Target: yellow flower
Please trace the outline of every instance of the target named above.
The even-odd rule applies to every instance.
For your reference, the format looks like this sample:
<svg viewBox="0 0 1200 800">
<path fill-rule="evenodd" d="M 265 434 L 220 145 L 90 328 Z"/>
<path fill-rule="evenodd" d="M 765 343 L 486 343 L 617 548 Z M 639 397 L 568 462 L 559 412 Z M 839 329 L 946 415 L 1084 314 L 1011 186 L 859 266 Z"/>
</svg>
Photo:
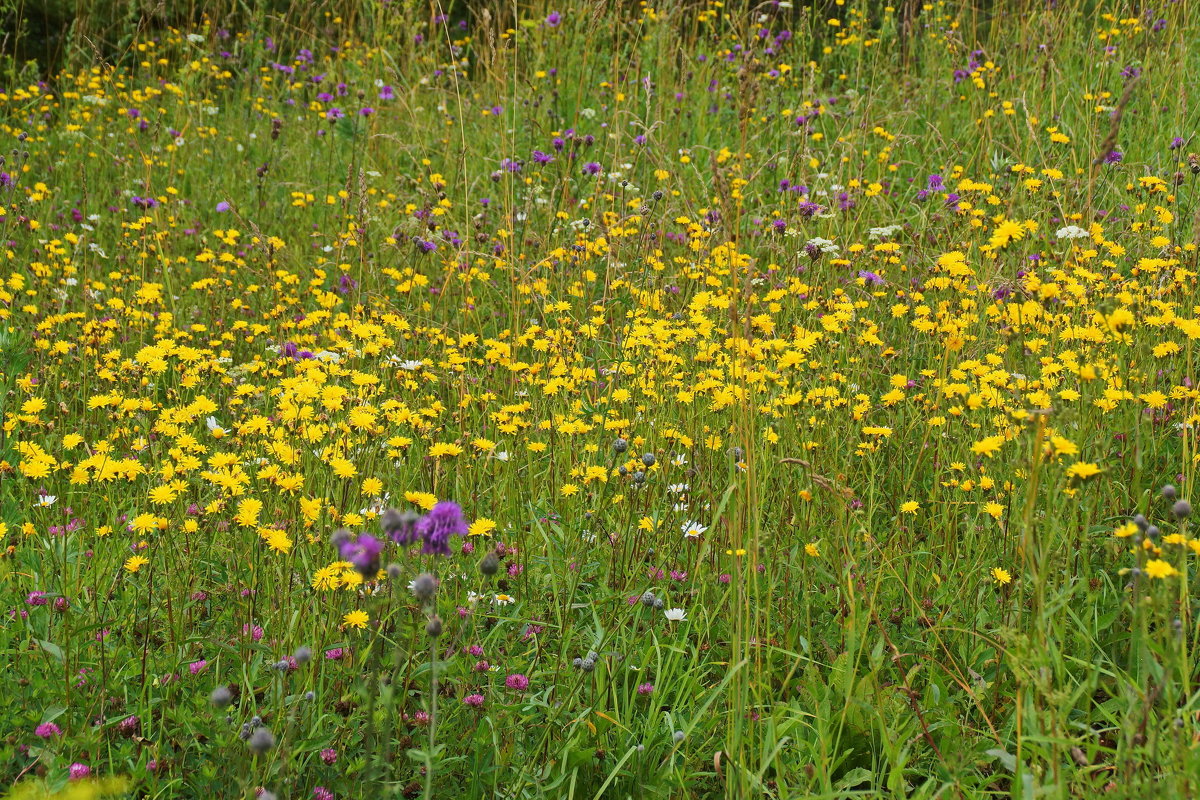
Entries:
<svg viewBox="0 0 1200 800">
<path fill-rule="evenodd" d="M 340 478 L 349 478 L 357 475 L 357 470 L 354 464 L 347 459 L 338 457 L 333 459 L 329 462 L 335 475 Z"/>
<path fill-rule="evenodd" d="M 409 491 L 404 494 L 407 501 L 416 505 L 427 511 L 431 510 L 437 502 L 437 497 L 433 494 L 422 492 Z"/>
<path fill-rule="evenodd" d="M 818 557 L 820 553 L 819 547 L 815 543 L 806 543 L 804 548 L 807 555 L 811 557 Z"/>
<path fill-rule="evenodd" d="M 999 567 L 993 567 L 990 573 L 995 582 L 1000 585 L 1009 585 L 1012 581 L 1012 575 L 1006 570 Z"/>
<path fill-rule="evenodd" d="M 1078 462 L 1069 466 L 1066 472 L 1069 478 L 1075 481 L 1084 481 L 1099 474 L 1103 471 L 1096 463 Z"/>
<path fill-rule="evenodd" d="M 340 583 L 340 569 L 335 565 L 319 568 L 314 574 L 311 583 L 312 588 L 320 591 L 337 589 Z"/>
<path fill-rule="evenodd" d="M 153 514 L 147 513 L 141 513 L 134 518 L 131 523 L 131 527 L 134 532 L 140 534 L 154 530 L 157 526 L 157 519 Z"/>
<path fill-rule="evenodd" d="M 462 447 L 454 443 L 436 443 L 429 449 L 429 455 L 434 458 L 439 458 L 447 456 L 452 457 L 459 455 L 463 452 Z"/>
<path fill-rule="evenodd" d="M 156 505 L 165 505 L 173 502 L 176 496 L 175 490 L 170 485 L 161 485 L 153 488 L 149 493 L 149 498 L 152 503 Z"/>
<path fill-rule="evenodd" d="M 467 533 L 468 537 L 485 535 L 489 535 L 496 527 L 496 523 L 492 520 L 485 518 L 478 518 L 470 525 Z"/>
<path fill-rule="evenodd" d="M 124 569 L 131 573 L 135 573 L 139 571 L 141 567 L 148 563 L 148 559 L 139 555 L 134 555 L 127 559 L 124 564 Z"/>
<path fill-rule="evenodd" d="M 998 435 L 985 438 L 979 442 L 972 444 L 971 448 L 972 454 L 990 457 L 1000 449 L 1004 442 L 1004 438 Z"/>
<path fill-rule="evenodd" d="M 1145 566 L 1145 573 L 1151 578 L 1156 578 L 1160 579 L 1178 575 L 1179 573 L 1171 564 L 1164 560 L 1160 559 L 1154 559 L 1147 562 Z"/>
<path fill-rule="evenodd" d="M 578 493 L 578 488 L 576 485 L 568 483 L 563 485 L 560 490 L 561 495 L 564 497 L 570 497 Z"/>
<path fill-rule="evenodd" d="M 361 487 L 361 494 L 364 496 L 378 496 L 382 494 L 383 484 L 380 479 L 372 477 L 364 480 Z"/>
<path fill-rule="evenodd" d="M 293 546 L 293 542 L 288 536 L 285 531 L 277 529 L 263 529 L 260 533 L 261 538 L 265 541 L 269 548 L 275 552 L 287 555 Z"/>
<path fill-rule="evenodd" d="M 245 498 L 239 503 L 237 513 L 235 519 L 238 524 L 244 527 L 256 527 L 258 522 L 259 516 L 263 508 L 263 503 L 259 500 L 255 498 Z"/>
<path fill-rule="evenodd" d="M 359 629 L 365 629 L 369 619 L 367 613 L 361 610 L 355 610 L 344 615 L 343 620 L 343 627 Z"/>
<path fill-rule="evenodd" d="M 994 501 L 986 504 L 983 510 L 998 521 L 1004 513 L 1004 506 Z"/>
<path fill-rule="evenodd" d="M 911 514 L 915 514 L 920 507 L 918 502 L 910 500 L 903 503 L 899 509 L 901 513 Z"/>
<path fill-rule="evenodd" d="M 1115 530 L 1114 531 L 1114 536 L 1121 538 L 1128 538 L 1138 531 L 1137 525 L 1131 521 L 1127 521 Z"/>
</svg>

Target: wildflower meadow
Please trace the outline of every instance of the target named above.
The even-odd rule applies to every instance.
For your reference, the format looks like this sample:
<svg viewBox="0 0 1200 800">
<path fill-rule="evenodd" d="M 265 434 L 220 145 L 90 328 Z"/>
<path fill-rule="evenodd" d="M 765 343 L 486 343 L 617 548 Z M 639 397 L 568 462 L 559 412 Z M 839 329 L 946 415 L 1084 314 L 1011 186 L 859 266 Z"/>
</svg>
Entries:
<svg viewBox="0 0 1200 800">
<path fill-rule="evenodd" d="M 1200 795 L 1200 598 L 1190 592 L 1200 548 L 1191 520 L 1199 456 L 1200 6 L 1193 0 L 911 0 L 547 2 L 0 0 L 0 769 L 0 795 L 15 798 L 498 798 L 1192 798 Z"/>
</svg>

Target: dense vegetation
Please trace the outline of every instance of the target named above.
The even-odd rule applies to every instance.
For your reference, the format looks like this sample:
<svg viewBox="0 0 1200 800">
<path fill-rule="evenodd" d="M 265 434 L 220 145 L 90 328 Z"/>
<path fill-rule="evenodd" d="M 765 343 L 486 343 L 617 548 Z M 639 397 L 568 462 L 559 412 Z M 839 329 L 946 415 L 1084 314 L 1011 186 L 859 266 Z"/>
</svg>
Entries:
<svg viewBox="0 0 1200 800">
<path fill-rule="evenodd" d="M 1189 578 L 1200 544 L 1188 525 L 1197 458 L 1194 352 L 1200 333 L 1197 109 L 1188 89 L 1200 68 L 1200 15 L 1189 0 L 1154 5 L 1031 3 L 980 9 L 948 3 L 587 4 L 431 7 L 398 0 L 285 7 L 195 3 L 170 18 L 132 2 L 77 18 L 53 43 L 20 3 L 3 7 L 24 41 L 0 67 L 0 404 L 0 645 L 7 701 L 0 710 L 0 775 L 16 797 L 1094 797 L 1193 797 L 1200 789 L 1199 617 Z"/>
</svg>

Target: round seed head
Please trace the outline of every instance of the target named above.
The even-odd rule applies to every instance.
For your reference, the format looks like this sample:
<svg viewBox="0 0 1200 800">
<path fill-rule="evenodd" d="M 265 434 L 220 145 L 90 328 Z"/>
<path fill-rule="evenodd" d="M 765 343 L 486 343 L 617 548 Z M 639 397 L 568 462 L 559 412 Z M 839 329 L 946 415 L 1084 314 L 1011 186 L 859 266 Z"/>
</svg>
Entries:
<svg viewBox="0 0 1200 800">
<path fill-rule="evenodd" d="M 432 575 L 428 573 L 420 573 L 414 580 L 412 584 L 412 590 L 415 597 L 422 602 L 427 602 L 433 598 L 436 590 L 436 581 Z"/>
<path fill-rule="evenodd" d="M 219 686 L 212 691 L 209 698 L 212 705 L 217 708 L 226 708 L 232 701 L 232 694 L 228 688 L 224 686 Z"/>
<path fill-rule="evenodd" d="M 257 755 L 261 755 L 269 751 L 275 745 L 275 738 L 269 729 L 265 727 L 257 727 L 251 735 L 247 744 L 249 749 Z"/>
</svg>

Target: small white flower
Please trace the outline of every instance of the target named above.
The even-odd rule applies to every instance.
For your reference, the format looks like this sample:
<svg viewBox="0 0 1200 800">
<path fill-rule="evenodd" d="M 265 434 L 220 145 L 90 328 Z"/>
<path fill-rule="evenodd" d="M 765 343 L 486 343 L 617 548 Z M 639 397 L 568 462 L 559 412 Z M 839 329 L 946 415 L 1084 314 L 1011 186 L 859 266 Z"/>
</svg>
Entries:
<svg viewBox="0 0 1200 800">
<path fill-rule="evenodd" d="M 672 462 L 674 466 L 683 466 L 687 464 L 687 460 L 686 455 L 681 453 L 682 454 L 676 454 Z"/>
<path fill-rule="evenodd" d="M 689 488 L 689 484 L 683 483 L 678 484 L 672 484 L 667 487 L 670 493 L 679 494 L 687 492 Z"/>
<path fill-rule="evenodd" d="M 873 240 L 876 239 L 888 239 L 904 229 L 902 225 L 895 224 L 888 226 L 871 228 L 869 231 L 869 238 Z"/>
<path fill-rule="evenodd" d="M 191 33 L 187 35 L 187 39 L 190 43 L 197 44 L 204 43 L 206 40 L 204 36 L 200 34 L 196 33 Z"/>
<path fill-rule="evenodd" d="M 507 462 L 510 457 L 509 453 L 506 451 L 496 451 L 492 454 L 494 458 L 503 462 Z"/>
<path fill-rule="evenodd" d="M 696 521 L 688 520 L 682 527 L 682 531 L 685 538 L 697 538 L 707 531 L 707 527 Z"/>
<path fill-rule="evenodd" d="M 223 428 L 219 424 L 217 420 L 214 416 L 209 416 L 206 420 L 206 425 L 207 429 L 211 432 L 219 430 L 223 431 Z"/>
<path fill-rule="evenodd" d="M 664 609 L 664 615 L 668 621 L 677 622 L 686 621 L 686 613 L 684 609 L 680 608 Z"/>
<path fill-rule="evenodd" d="M 837 255 L 841 248 L 830 240 L 818 237 L 806 241 L 806 247 L 810 246 L 815 247 L 824 253 Z"/>
<path fill-rule="evenodd" d="M 1056 235 L 1058 239 L 1067 239 L 1071 240 L 1091 237 L 1090 233 L 1086 230 L 1074 225 L 1069 225 L 1057 230 Z"/>
<path fill-rule="evenodd" d="M 48 507 L 53 505 L 58 498 L 54 495 L 43 495 L 38 498 L 36 505 L 43 507 Z"/>
</svg>

